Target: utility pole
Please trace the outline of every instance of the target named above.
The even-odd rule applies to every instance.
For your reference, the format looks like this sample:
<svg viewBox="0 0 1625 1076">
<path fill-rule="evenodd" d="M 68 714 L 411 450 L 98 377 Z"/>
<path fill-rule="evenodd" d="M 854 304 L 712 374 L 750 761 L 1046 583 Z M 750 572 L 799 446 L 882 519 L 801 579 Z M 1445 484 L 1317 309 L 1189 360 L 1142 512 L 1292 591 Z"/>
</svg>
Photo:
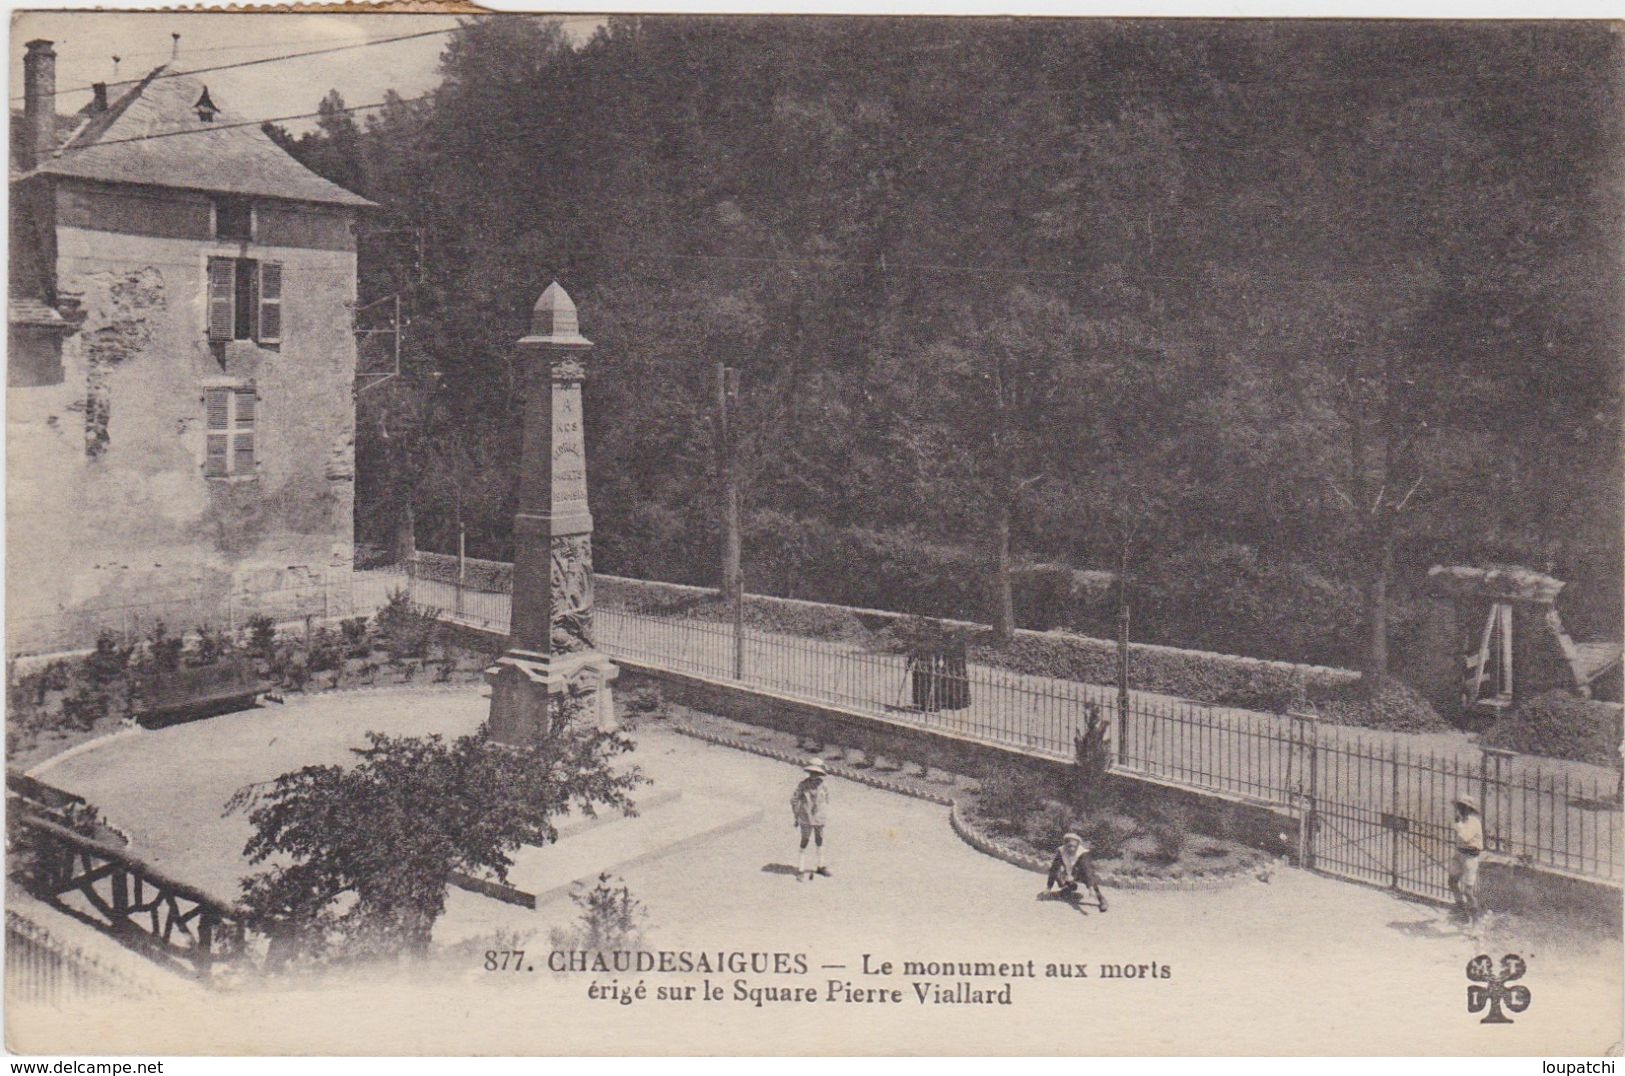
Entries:
<svg viewBox="0 0 1625 1076">
<path fill-rule="evenodd" d="M 723 538 L 722 545 L 721 590 L 724 600 L 732 603 L 734 624 L 734 677 L 740 680 L 743 670 L 743 638 L 741 549 L 739 493 L 733 442 L 732 413 L 738 398 L 738 371 L 718 361 L 716 365 L 717 464 L 721 489 Z"/>
<path fill-rule="evenodd" d="M 1118 661 L 1118 747 L 1119 763 L 1125 764 L 1129 763 L 1129 723 L 1130 719 L 1129 670 L 1129 628 L 1130 616 L 1126 595 L 1120 598 L 1119 616 Z"/>
</svg>

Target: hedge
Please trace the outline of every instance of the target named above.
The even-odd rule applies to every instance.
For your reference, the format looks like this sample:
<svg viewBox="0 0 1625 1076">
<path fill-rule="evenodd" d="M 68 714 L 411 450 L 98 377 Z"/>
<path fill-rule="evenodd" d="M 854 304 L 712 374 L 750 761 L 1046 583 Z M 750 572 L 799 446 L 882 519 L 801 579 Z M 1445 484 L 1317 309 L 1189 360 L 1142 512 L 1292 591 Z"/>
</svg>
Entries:
<svg viewBox="0 0 1625 1076">
<path fill-rule="evenodd" d="M 1491 725 L 1482 735 L 1482 742 L 1489 746 L 1526 753 L 1562 758 L 1602 765 L 1617 766 L 1621 761 L 1621 706 L 1579 698 L 1560 690 L 1552 690 L 1523 701 L 1514 710 Z"/>
<path fill-rule="evenodd" d="M 1449 727 L 1425 699 L 1398 681 L 1390 679 L 1371 697 L 1358 690 L 1359 674 L 1349 669 L 1274 661 L 1131 641 L 1128 676 L 1130 688 L 1243 709 L 1276 713 L 1306 709 L 1336 723 L 1406 731 L 1442 730 Z M 967 621 L 918 617 L 906 613 L 750 594 L 741 613 L 745 627 L 762 632 L 853 643 L 873 650 L 899 650 L 924 629 L 955 635 L 965 640 L 968 656 L 978 663 L 1013 672 L 1102 685 L 1116 684 L 1119 653 L 1115 641 L 1066 632 L 1018 629 L 1009 645 L 996 646 L 989 627 Z M 716 589 L 596 574 L 595 599 L 599 606 L 655 616 L 679 616 L 716 623 L 731 623 L 734 613 Z M 512 585 L 510 564 L 469 559 L 465 569 L 468 586 L 502 593 Z M 417 570 L 420 577 L 446 581 L 456 580 L 456 558 L 420 552 Z"/>
<path fill-rule="evenodd" d="M 1348 670 L 1285 663 L 1131 642 L 1128 680 L 1133 688 L 1248 709 L 1283 710 L 1309 695 L 1344 688 L 1358 680 L 1358 674 Z M 1019 628 L 1009 646 L 995 647 L 987 626 L 961 621 L 935 620 L 936 626 L 965 638 L 971 658 L 980 663 L 1021 673 L 1103 684 L 1116 683 L 1118 654 L 1116 642 L 1059 631 L 1039 632 Z M 742 615 L 748 628 L 805 637 L 861 642 L 875 649 L 891 649 L 893 639 L 910 633 L 914 617 L 898 613 L 749 594 Z M 719 622 L 731 620 L 732 610 L 712 589 L 597 575 L 595 596 L 601 605 L 654 615 L 682 615 Z"/>
</svg>

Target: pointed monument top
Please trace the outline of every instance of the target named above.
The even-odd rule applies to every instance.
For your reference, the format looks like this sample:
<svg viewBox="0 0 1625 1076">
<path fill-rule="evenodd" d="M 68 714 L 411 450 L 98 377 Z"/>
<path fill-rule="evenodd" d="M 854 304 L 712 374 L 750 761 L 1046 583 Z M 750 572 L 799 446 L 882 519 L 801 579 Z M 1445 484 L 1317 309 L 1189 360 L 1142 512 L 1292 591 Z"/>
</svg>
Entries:
<svg viewBox="0 0 1625 1076">
<path fill-rule="evenodd" d="M 520 341 L 521 345 L 559 350 L 586 350 L 592 346 L 591 342 L 580 335 L 576 306 L 564 289 L 555 280 L 543 292 L 533 308 L 530 334 Z"/>
</svg>

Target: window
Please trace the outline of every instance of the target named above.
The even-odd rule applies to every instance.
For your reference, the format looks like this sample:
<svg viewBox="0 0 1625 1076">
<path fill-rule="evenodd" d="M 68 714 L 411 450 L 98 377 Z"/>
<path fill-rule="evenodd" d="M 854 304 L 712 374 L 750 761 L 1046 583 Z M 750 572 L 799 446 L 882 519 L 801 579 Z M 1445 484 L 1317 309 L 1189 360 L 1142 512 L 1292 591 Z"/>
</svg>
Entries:
<svg viewBox="0 0 1625 1076">
<path fill-rule="evenodd" d="M 216 238 L 229 240 L 250 241 L 253 237 L 254 214 L 251 201 L 247 198 L 229 197 L 213 198 L 215 231 Z"/>
<path fill-rule="evenodd" d="M 282 330 L 282 267 L 280 263 L 259 261 L 254 259 L 210 258 L 208 264 L 208 336 L 210 341 L 255 340 L 263 344 L 280 343 Z"/>
<path fill-rule="evenodd" d="M 256 443 L 257 393 L 253 384 L 243 386 L 207 387 L 204 393 L 204 402 L 206 423 L 204 475 L 210 478 L 250 476 L 256 473 Z"/>
</svg>

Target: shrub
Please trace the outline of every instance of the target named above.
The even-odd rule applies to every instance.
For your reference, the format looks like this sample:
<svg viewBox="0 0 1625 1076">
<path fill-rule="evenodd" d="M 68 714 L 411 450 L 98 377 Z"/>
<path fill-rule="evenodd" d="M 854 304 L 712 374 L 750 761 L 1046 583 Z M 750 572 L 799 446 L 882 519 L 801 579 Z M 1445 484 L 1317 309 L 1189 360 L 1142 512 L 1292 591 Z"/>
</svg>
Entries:
<svg viewBox="0 0 1625 1076">
<path fill-rule="evenodd" d="M 1304 708 L 1309 697 L 1305 676 L 1301 670 L 1261 663 L 1249 663 L 1235 679 L 1212 693 L 1214 697 L 1209 700 L 1220 705 L 1280 714 Z"/>
<path fill-rule="evenodd" d="M 8 684 L 8 704 L 14 712 L 27 708 L 36 708 L 45 705 L 47 694 L 52 691 L 64 691 L 71 685 L 73 677 L 73 666 L 63 659 L 52 661 L 39 671 L 19 677 L 15 682 Z"/>
<path fill-rule="evenodd" d="M 992 764 L 979 779 L 978 805 L 983 816 L 988 819 L 1014 824 L 1039 801 L 1041 794 L 1036 790 L 1033 775 L 1013 763 L 1001 762 Z"/>
<path fill-rule="evenodd" d="M 407 590 L 397 589 L 389 594 L 386 604 L 375 616 L 374 622 L 387 648 L 397 657 L 420 657 L 425 654 L 438 629 L 439 615 L 438 610 L 417 608 Z"/>
<path fill-rule="evenodd" d="M 598 875 L 595 885 L 590 889 L 578 882 L 573 888 L 571 899 L 581 911 L 578 922 L 569 928 L 550 931 L 552 949 L 605 953 L 618 950 L 637 950 L 643 948 L 643 924 L 648 916 L 642 902 L 632 896 L 624 881 L 605 872 Z"/>
<path fill-rule="evenodd" d="M 655 712 L 661 707 L 662 699 L 658 687 L 643 685 L 621 695 L 623 707 L 629 713 L 638 714 Z"/>
<path fill-rule="evenodd" d="M 106 684 L 122 676 L 128 667 L 134 650 L 134 645 L 123 645 L 112 632 L 104 630 L 98 634 L 94 651 L 87 659 L 86 667 L 93 681 L 99 684 Z M 64 668 L 62 688 L 67 686 L 67 673 Z"/>
<path fill-rule="evenodd" d="M 1170 864 L 1179 860 L 1184 854 L 1189 844 L 1189 831 L 1182 824 L 1168 821 L 1159 821 L 1148 826 L 1146 831 L 1153 841 L 1154 847 L 1151 858 L 1160 863 Z"/>
<path fill-rule="evenodd" d="M 184 641 L 181 637 L 169 637 L 166 624 L 161 620 L 155 623 L 149 634 L 146 644 L 145 662 L 154 670 L 160 672 L 173 672 L 179 668 Z"/>
<path fill-rule="evenodd" d="M 326 628 L 318 628 L 311 636 L 308 647 L 307 668 L 312 672 L 329 671 L 339 668 L 342 664 L 345 656 L 344 649 L 335 633 Z"/>
<path fill-rule="evenodd" d="M 1111 761 L 1110 750 L 1106 740 L 1109 723 L 1101 716 L 1101 707 L 1092 702 L 1085 705 L 1086 730 L 1074 736 L 1073 788 L 1075 801 L 1079 807 L 1087 809 L 1101 802 L 1107 794 L 1108 774 Z"/>
<path fill-rule="evenodd" d="M 267 615 L 259 614 L 250 618 L 247 623 L 249 639 L 248 644 L 250 652 L 256 657 L 269 661 L 274 657 L 276 641 L 276 631 L 275 622 Z"/>
<path fill-rule="evenodd" d="M 367 639 L 367 630 L 369 619 L 366 615 L 341 620 L 340 627 L 347 649 L 353 653 L 364 650 Z"/>
<path fill-rule="evenodd" d="M 1163 804 L 1156 807 L 1150 814 L 1142 832 L 1152 840 L 1154 847 L 1149 857 L 1156 862 L 1169 865 L 1181 858 L 1188 848 L 1191 834 L 1191 819 L 1189 811 L 1176 804 Z"/>
<path fill-rule="evenodd" d="M 198 640 L 193 656 L 195 663 L 201 665 L 215 664 L 232 650 L 231 640 L 224 634 L 216 631 L 207 625 L 199 625 L 196 629 Z"/>
<path fill-rule="evenodd" d="M 1618 706 L 1579 698 L 1561 690 L 1552 690 L 1526 700 L 1516 709 L 1493 724 L 1481 737 L 1484 744 L 1503 749 L 1610 766 L 1618 765 L 1621 734 L 1621 712 Z"/>
<path fill-rule="evenodd" d="M 105 689 L 95 685 L 81 685 L 62 699 L 62 718 L 72 727 L 82 731 L 88 731 L 109 712 L 109 698 Z"/>
<path fill-rule="evenodd" d="M 1125 830 L 1124 825 L 1111 816 L 1099 816 L 1085 825 L 1080 833 L 1095 859 L 1112 859 L 1120 857 L 1128 840 L 1133 834 L 1132 828 Z"/>
<path fill-rule="evenodd" d="M 1052 851 L 1060 846 L 1062 837 L 1075 829 L 1073 809 L 1066 804 L 1056 801 L 1046 801 L 1036 810 L 1030 812 L 1024 820 L 1021 833 L 1034 849 L 1042 851 Z"/>
</svg>

